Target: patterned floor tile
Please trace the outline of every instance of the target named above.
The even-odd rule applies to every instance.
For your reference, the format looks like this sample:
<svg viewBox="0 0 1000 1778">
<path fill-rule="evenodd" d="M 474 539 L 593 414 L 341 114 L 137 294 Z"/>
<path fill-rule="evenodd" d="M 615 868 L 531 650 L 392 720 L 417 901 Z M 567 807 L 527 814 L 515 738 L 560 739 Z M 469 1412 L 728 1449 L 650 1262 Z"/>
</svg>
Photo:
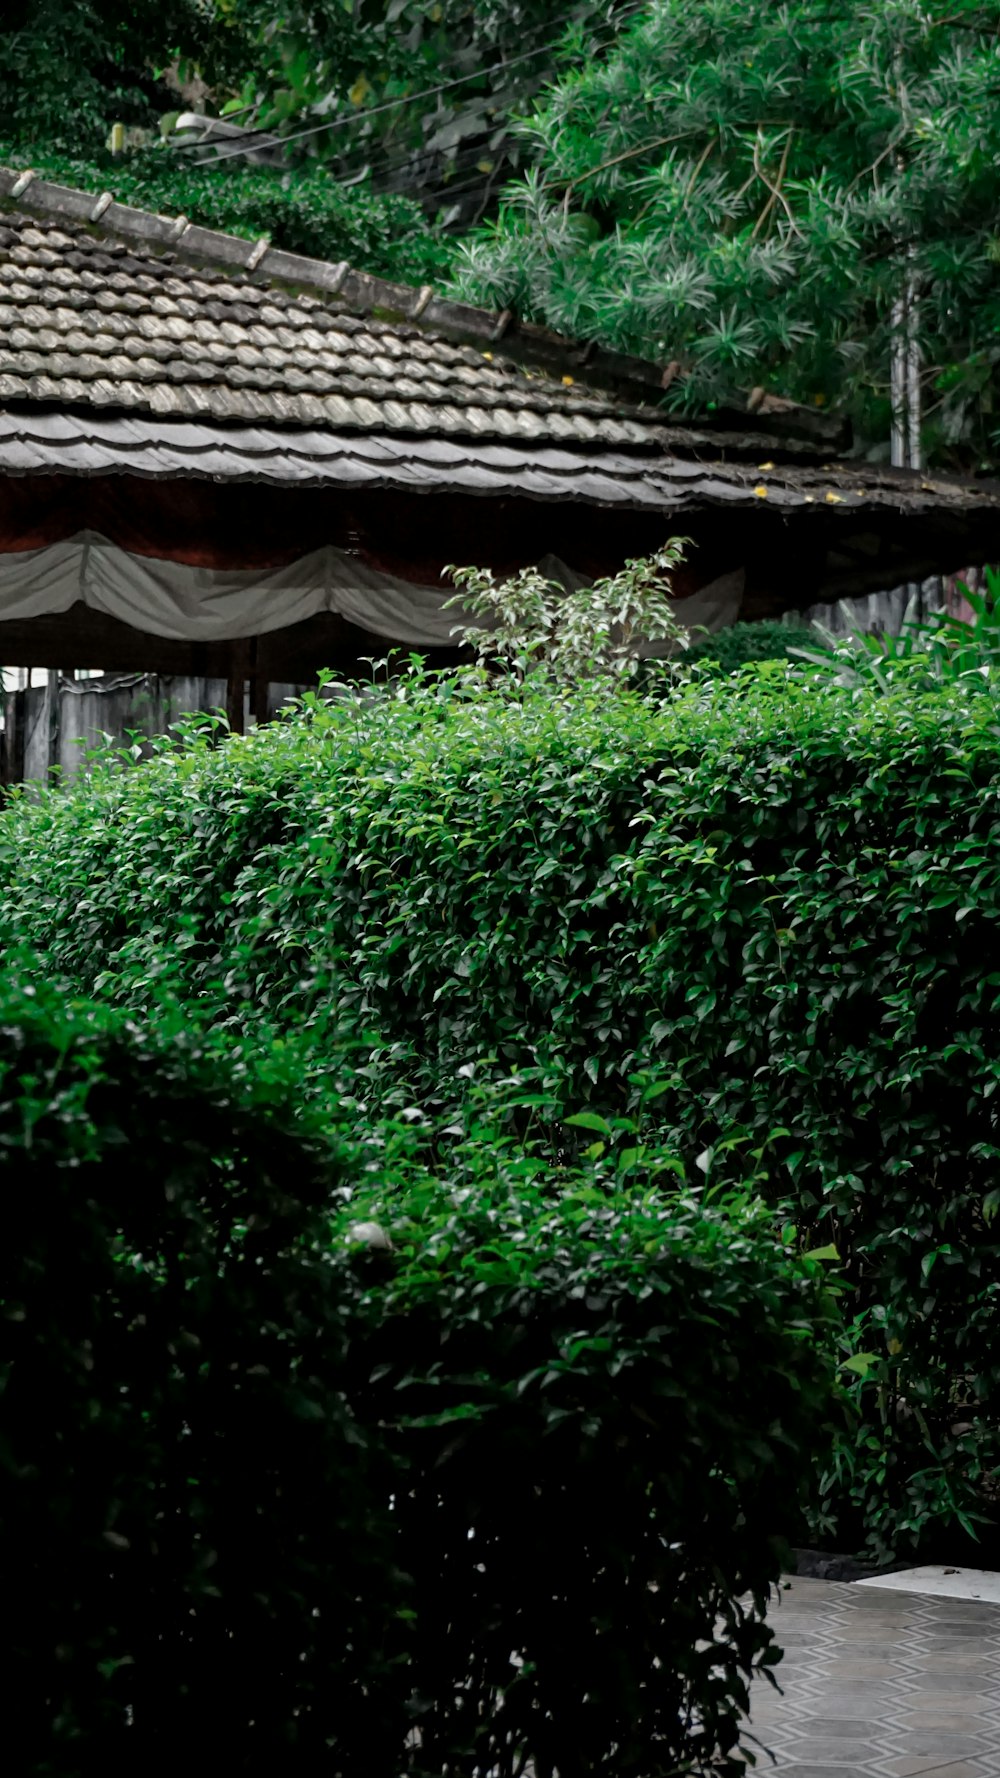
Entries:
<svg viewBox="0 0 1000 1778">
<path fill-rule="evenodd" d="M 779 1778 L 1000 1778 L 1000 1605 L 805 1579 L 792 1581 L 771 1619 L 786 1655 L 777 1671 L 782 1695 L 765 1685 L 754 1685 L 751 1698 L 751 1731 L 776 1762 L 757 1749 L 757 1771 L 774 1770 Z"/>
</svg>

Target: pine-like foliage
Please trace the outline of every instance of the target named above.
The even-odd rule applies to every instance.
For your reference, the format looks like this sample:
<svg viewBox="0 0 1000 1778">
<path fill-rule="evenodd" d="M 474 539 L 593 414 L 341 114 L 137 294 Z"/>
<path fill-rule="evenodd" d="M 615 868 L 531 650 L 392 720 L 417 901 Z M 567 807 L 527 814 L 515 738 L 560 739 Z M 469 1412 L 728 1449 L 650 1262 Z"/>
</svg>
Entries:
<svg viewBox="0 0 1000 1778">
<path fill-rule="evenodd" d="M 464 247 L 457 284 L 465 298 L 528 315 L 564 331 L 680 366 L 672 398 L 692 406 L 767 384 L 805 401 L 847 407 L 870 440 L 886 440 L 890 427 L 889 369 L 895 302 L 908 284 L 916 304 L 926 447 L 961 467 L 980 467 L 1000 443 L 993 414 L 1000 358 L 1000 48 L 997 7 L 982 0 L 674 0 L 652 0 L 642 19 L 622 36 L 615 55 L 560 80 L 523 128 L 539 154 L 535 172 L 507 190 L 499 220 Z"/>
</svg>

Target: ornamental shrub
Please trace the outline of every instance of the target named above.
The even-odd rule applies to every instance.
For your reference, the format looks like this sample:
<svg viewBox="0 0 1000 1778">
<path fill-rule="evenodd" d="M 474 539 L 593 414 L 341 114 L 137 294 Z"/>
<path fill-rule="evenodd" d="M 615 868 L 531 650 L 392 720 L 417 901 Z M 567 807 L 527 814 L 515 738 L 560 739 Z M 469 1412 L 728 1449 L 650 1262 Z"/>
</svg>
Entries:
<svg viewBox="0 0 1000 1778">
<path fill-rule="evenodd" d="M 844 685 L 855 686 L 866 679 L 883 689 L 904 677 L 913 685 L 957 678 L 984 678 L 996 685 L 1000 668 L 1000 570 L 986 566 L 982 591 L 957 583 L 971 614 L 968 622 L 942 608 L 923 617 L 914 616 L 916 598 L 911 599 L 898 633 L 866 633 L 851 622 L 847 633 L 836 633 L 814 624 L 812 638 L 795 638 L 808 644 L 791 648 L 790 653 L 804 660 L 813 676 L 833 677 Z M 842 608 L 851 620 L 849 608 L 842 602 Z"/>
<path fill-rule="evenodd" d="M 751 662 L 794 658 L 794 650 L 818 644 L 819 640 L 806 625 L 793 627 L 777 621 L 762 620 L 755 622 L 737 622 L 717 632 L 699 638 L 696 632 L 684 658 L 685 664 L 698 663 L 704 672 L 730 673 Z"/>
<path fill-rule="evenodd" d="M 522 1103 L 509 1116 L 545 1135 L 554 1156 L 572 1143 L 562 1119 L 581 1110 L 629 1117 L 652 1082 L 660 1140 L 683 1159 L 689 1184 L 755 1182 L 808 1244 L 836 1242 L 847 1267 L 864 1432 L 825 1475 L 818 1515 L 828 1531 L 883 1555 L 994 1511 L 992 1478 L 1000 1464 L 996 1094 L 1000 895 L 1000 745 L 992 680 L 808 683 L 777 662 L 752 674 L 687 683 L 662 703 L 624 687 L 569 691 L 412 675 L 389 694 L 343 694 L 257 736 L 216 745 L 209 729 L 133 771 L 102 761 L 76 788 L 13 798 L 0 816 L 0 946 L 38 945 L 55 977 L 133 1009 L 164 1003 L 259 1057 L 295 1048 L 303 1097 L 320 1105 L 352 1098 L 363 1118 L 411 1106 L 444 1123 L 461 1109 L 469 1078 L 520 1077 Z"/>
<path fill-rule="evenodd" d="M 498 584 L 491 569 L 450 567 L 445 570 L 460 592 L 446 603 L 485 619 L 481 626 L 466 622 L 455 627 L 460 642 L 474 650 L 479 667 L 506 672 L 520 680 L 530 668 L 567 686 L 617 675 L 628 677 L 639 672 L 641 642 L 667 644 L 669 653 L 686 649 L 689 634 L 678 621 L 671 593 L 670 573 L 683 559 L 685 540 L 674 538 L 650 557 L 628 560 L 617 573 L 569 590 L 530 565 Z"/>
<path fill-rule="evenodd" d="M 101 1012 L 7 985 L 0 1008 L 0 1168 L 9 1222 L 0 1273 L 4 1413 L 0 1493 L 0 1553 L 8 1617 L 6 1731 L 31 1771 L 68 1777 L 165 1769 L 196 1749 L 231 1770 L 397 1778 L 560 1769 L 590 1775 L 744 1771 L 736 1752 L 749 1679 L 779 1659 L 764 1609 L 814 1460 L 829 1446 L 835 1319 L 815 1261 L 796 1262 L 750 1210 L 713 1211 L 651 1189 L 631 1193 L 597 1157 L 577 1168 L 526 1167 L 509 1147 L 468 1131 L 440 1178 L 411 1166 L 405 1188 L 378 1179 L 345 1135 L 335 1156 L 287 1128 L 288 1107 L 186 1038 L 146 1040 Z M 377 1208 L 392 1232 L 394 1251 L 359 1244 L 357 1222 Z"/>
</svg>

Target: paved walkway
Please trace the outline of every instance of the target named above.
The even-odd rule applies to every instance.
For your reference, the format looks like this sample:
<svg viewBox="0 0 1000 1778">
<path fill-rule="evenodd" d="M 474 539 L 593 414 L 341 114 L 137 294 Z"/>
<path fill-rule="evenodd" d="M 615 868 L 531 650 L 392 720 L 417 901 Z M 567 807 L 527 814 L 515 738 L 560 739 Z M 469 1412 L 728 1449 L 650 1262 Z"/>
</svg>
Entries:
<svg viewBox="0 0 1000 1778">
<path fill-rule="evenodd" d="M 875 1586 L 795 1579 L 771 1619 L 786 1654 L 777 1671 L 784 1697 L 763 1682 L 753 1684 L 750 1724 L 761 1745 L 757 1752 L 757 1771 L 792 1778 L 1000 1778 L 1000 1604 L 969 1599 L 928 1596 Z M 763 1749 L 774 1752 L 774 1766 Z"/>
</svg>

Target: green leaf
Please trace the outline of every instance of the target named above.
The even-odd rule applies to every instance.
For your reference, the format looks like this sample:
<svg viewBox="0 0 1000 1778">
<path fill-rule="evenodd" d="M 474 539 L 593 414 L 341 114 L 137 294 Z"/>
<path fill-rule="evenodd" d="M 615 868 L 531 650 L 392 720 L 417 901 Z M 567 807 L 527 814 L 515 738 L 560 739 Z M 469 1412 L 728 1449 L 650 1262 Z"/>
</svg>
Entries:
<svg viewBox="0 0 1000 1778">
<path fill-rule="evenodd" d="M 611 1137 L 614 1133 L 608 1121 L 597 1113 L 584 1111 L 567 1117 L 562 1121 L 567 1125 L 597 1132 L 607 1137 Z"/>
<path fill-rule="evenodd" d="M 879 1362 L 877 1353 L 857 1353 L 842 1361 L 839 1368 L 865 1378 L 874 1365 Z"/>
</svg>

